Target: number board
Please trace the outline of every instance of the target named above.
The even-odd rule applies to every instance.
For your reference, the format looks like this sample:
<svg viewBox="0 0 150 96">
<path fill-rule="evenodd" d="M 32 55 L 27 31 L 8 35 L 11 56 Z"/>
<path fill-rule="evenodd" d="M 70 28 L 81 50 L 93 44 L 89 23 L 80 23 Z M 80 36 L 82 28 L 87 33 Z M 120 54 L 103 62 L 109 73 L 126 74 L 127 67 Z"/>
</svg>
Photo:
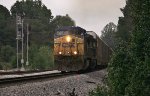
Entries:
<svg viewBox="0 0 150 96">
<path fill-rule="evenodd" d="M 63 42 L 62 47 L 75 47 L 75 43 L 64 43 Z"/>
</svg>

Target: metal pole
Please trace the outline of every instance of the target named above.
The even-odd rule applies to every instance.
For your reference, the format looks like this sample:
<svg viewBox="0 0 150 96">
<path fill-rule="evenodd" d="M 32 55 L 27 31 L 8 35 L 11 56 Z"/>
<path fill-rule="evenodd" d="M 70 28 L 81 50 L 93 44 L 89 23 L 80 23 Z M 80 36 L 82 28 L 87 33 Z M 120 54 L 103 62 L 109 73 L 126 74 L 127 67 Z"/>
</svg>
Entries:
<svg viewBox="0 0 150 96">
<path fill-rule="evenodd" d="M 28 46 L 28 40 L 29 32 L 29 28 L 28 30 L 29 25 L 27 23 L 27 58 L 26 65 L 28 66 L 29 65 L 28 56 L 28 49 L 29 51 Z"/>
<path fill-rule="evenodd" d="M 24 38 L 23 27 L 23 18 L 22 20 L 22 57 L 21 62 L 22 66 L 22 70 L 24 70 L 24 64 L 23 66 L 24 61 L 23 54 L 24 56 L 23 52 L 24 52 L 23 46 L 24 42 Z"/>
<path fill-rule="evenodd" d="M 17 40 L 17 71 L 19 69 L 18 64 L 19 60 L 18 62 L 18 37 Z"/>
<path fill-rule="evenodd" d="M 17 45 L 16 43 L 17 47 L 17 55 L 16 53 L 17 57 L 17 71 L 18 69 L 18 22 L 17 24 L 18 19 L 18 15 L 16 13 L 16 35 Z"/>
</svg>

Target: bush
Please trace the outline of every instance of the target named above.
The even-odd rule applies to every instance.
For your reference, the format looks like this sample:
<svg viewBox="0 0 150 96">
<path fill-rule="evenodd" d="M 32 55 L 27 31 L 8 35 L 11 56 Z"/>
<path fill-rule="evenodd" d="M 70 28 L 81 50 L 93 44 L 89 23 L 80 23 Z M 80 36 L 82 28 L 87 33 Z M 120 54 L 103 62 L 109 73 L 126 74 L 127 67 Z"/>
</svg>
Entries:
<svg viewBox="0 0 150 96">
<path fill-rule="evenodd" d="M 2 61 L 6 62 L 10 62 L 12 58 L 13 55 L 14 57 L 15 53 L 15 49 L 9 45 L 5 45 L 7 46 L 2 46 L 0 52 L 0 56 Z"/>
<path fill-rule="evenodd" d="M 29 61 L 31 64 L 32 65 L 30 65 L 32 69 L 41 70 L 49 69 L 53 67 L 54 66 L 53 57 L 53 50 L 51 50 L 46 46 L 40 47 L 38 50 L 38 48 L 34 46 L 34 47 L 30 49 L 34 51 L 31 52 L 31 56 L 29 57 L 31 57 Z"/>
<path fill-rule="evenodd" d="M 96 88 L 88 94 L 90 95 L 88 96 L 108 96 L 108 90 L 106 86 L 97 86 L 97 88 Z"/>
<path fill-rule="evenodd" d="M 12 63 L 11 65 L 12 61 L 11 63 L 13 57 L 15 56 L 15 49 L 9 45 L 4 45 L 6 46 L 2 46 L 0 50 L 0 69 L 3 70 L 1 69 L 5 70 L 12 69 Z"/>
</svg>

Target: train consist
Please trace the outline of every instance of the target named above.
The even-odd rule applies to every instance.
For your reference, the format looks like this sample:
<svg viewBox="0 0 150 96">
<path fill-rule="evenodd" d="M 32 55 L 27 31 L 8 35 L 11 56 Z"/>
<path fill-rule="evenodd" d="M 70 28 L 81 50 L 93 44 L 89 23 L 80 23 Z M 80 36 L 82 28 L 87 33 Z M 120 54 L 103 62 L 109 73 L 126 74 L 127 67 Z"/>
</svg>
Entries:
<svg viewBox="0 0 150 96">
<path fill-rule="evenodd" d="M 80 27 L 70 26 L 66 27 L 62 27 L 57 29 L 54 35 L 54 62 L 56 66 L 59 71 L 77 71 L 82 70 L 93 69 L 98 65 L 107 65 L 108 61 L 110 60 L 110 56 L 112 53 L 112 52 L 111 48 L 104 43 L 95 32 L 91 31 L 87 31 L 84 29 Z"/>
</svg>

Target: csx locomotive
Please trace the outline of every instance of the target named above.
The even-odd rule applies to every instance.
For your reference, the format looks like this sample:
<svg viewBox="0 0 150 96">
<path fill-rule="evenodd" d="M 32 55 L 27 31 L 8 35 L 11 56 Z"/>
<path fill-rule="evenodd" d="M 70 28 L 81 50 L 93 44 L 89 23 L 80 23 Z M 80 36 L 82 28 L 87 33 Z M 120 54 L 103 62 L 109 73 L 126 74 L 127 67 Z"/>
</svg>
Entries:
<svg viewBox="0 0 150 96">
<path fill-rule="evenodd" d="M 87 31 L 84 29 L 80 27 L 70 26 L 66 27 L 62 27 L 57 29 L 54 35 L 54 62 L 56 66 L 56 68 L 60 71 L 77 71 L 82 70 L 93 69 L 98 65 L 106 65 L 108 62 L 110 58 L 110 56 L 112 52 L 111 48 L 104 43 L 97 35 L 97 34 L 92 31 Z"/>
</svg>

